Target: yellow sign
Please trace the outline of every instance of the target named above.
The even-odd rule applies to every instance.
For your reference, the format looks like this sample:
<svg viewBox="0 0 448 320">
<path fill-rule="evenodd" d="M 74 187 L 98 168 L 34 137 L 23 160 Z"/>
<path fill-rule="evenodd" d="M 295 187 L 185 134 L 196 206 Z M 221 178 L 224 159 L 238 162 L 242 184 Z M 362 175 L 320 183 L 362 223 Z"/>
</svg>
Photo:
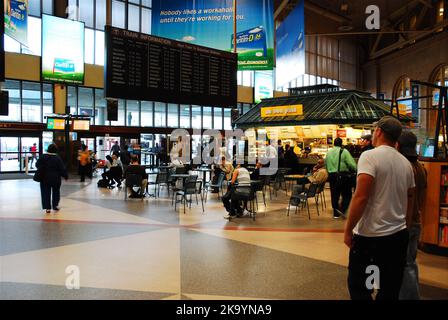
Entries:
<svg viewBox="0 0 448 320">
<path fill-rule="evenodd" d="M 399 114 L 405 116 L 407 115 L 407 106 L 404 104 L 398 104 Z M 393 110 L 393 114 L 396 115 L 396 112 L 397 114 L 395 107 Z"/>
<path fill-rule="evenodd" d="M 262 107 L 261 110 L 261 118 L 276 117 L 295 116 L 299 115 L 303 115 L 303 105 L 289 105 L 288 106 L 284 106 Z"/>
</svg>

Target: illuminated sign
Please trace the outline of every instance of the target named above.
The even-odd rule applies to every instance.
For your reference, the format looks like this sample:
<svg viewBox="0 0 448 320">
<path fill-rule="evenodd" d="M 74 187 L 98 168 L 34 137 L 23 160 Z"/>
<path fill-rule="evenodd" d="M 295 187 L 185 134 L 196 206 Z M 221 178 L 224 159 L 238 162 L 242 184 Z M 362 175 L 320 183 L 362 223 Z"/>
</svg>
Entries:
<svg viewBox="0 0 448 320">
<path fill-rule="evenodd" d="M 291 105 L 287 106 L 282 106 L 266 107 L 262 107 L 261 110 L 261 117 L 264 118 L 273 117 L 277 117 L 294 116 L 303 115 L 303 105 Z"/>
<path fill-rule="evenodd" d="M 76 131 L 89 131 L 90 129 L 90 120 L 73 120 L 73 130 Z"/>
<path fill-rule="evenodd" d="M 47 129 L 50 130 L 65 130 L 65 123 L 66 123 L 65 119 L 49 118 L 48 117 L 47 124 Z"/>
</svg>

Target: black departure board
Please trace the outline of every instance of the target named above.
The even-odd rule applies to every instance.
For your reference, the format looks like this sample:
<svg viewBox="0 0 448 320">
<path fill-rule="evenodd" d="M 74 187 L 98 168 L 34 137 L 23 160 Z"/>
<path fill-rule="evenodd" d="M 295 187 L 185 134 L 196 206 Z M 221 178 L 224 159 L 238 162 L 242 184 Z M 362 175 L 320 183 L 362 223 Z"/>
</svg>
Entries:
<svg viewBox="0 0 448 320">
<path fill-rule="evenodd" d="M 173 40 L 106 26 L 105 98 L 113 98 L 154 101 L 182 104 L 188 104 L 229 107 L 237 105 L 237 56 L 233 53 L 185 43 Z"/>
</svg>

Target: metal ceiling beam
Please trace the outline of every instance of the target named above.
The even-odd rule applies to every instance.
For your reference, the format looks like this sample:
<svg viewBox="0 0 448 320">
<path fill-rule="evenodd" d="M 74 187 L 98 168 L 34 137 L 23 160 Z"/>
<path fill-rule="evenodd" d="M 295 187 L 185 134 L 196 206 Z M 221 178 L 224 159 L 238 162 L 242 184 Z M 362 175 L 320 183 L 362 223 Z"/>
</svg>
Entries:
<svg viewBox="0 0 448 320">
<path fill-rule="evenodd" d="M 433 8 L 433 6 L 430 1 L 426 0 L 419 0 L 421 4 L 422 3 L 426 8 L 431 8 L 429 9 Z"/>
<path fill-rule="evenodd" d="M 347 17 L 333 12 L 326 8 L 323 8 L 315 4 L 308 1 L 305 1 L 305 9 L 316 13 L 322 16 L 330 19 L 340 23 L 345 22 L 350 22 L 353 20 Z"/>
<path fill-rule="evenodd" d="M 291 0 L 283 0 L 277 9 L 275 10 L 274 15 L 274 21 L 278 19 L 277 18 L 286 7 L 290 1 Z"/>
<path fill-rule="evenodd" d="M 438 30 L 442 28 L 442 29 L 448 26 L 448 20 L 445 20 L 440 23 L 436 25 L 435 25 L 433 29 L 418 33 L 407 40 L 403 40 L 396 43 L 380 50 L 376 52 L 372 55 L 370 57 L 372 60 L 389 53 L 393 51 L 401 48 L 406 45 L 414 43 L 414 42 L 433 34 L 434 33 Z"/>
</svg>

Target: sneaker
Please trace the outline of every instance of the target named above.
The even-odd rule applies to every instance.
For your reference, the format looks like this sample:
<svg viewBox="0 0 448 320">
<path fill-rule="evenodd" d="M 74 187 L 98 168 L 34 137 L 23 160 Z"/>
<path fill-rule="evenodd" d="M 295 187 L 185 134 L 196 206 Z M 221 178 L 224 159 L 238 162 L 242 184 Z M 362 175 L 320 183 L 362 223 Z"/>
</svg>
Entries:
<svg viewBox="0 0 448 320">
<path fill-rule="evenodd" d="M 225 219 L 230 219 L 232 216 L 230 214 L 228 214 L 222 217 Z"/>
<path fill-rule="evenodd" d="M 333 219 L 340 219 L 340 216 L 333 216 Z"/>
<path fill-rule="evenodd" d="M 51 212 L 51 210 L 47 209 L 46 212 L 46 214 L 50 214 Z"/>
<path fill-rule="evenodd" d="M 340 215 L 338 216 L 341 217 L 345 219 L 347 218 L 345 213 L 344 213 L 341 211 L 337 209 L 336 208 L 336 212 Z"/>
<path fill-rule="evenodd" d="M 53 210 L 56 212 L 59 212 L 60 210 L 60 208 L 59 207 L 55 207 Z"/>
</svg>

